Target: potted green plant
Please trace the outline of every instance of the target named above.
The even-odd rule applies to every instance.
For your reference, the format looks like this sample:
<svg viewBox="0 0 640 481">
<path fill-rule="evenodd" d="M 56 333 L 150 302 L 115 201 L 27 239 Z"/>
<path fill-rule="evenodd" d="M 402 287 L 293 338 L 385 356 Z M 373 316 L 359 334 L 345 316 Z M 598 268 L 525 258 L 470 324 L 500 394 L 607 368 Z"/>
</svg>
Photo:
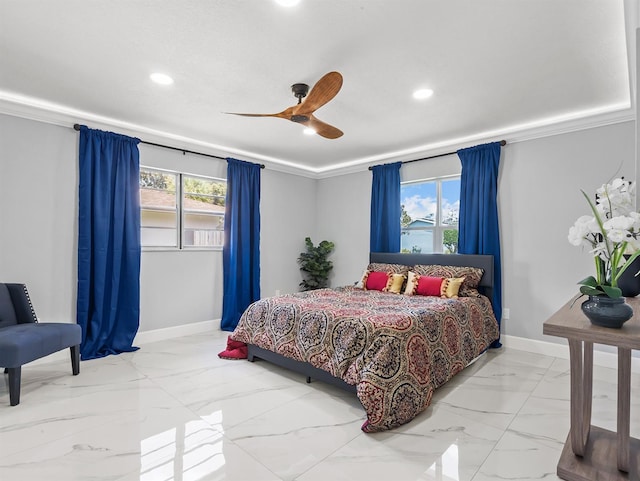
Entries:
<svg viewBox="0 0 640 481">
<path fill-rule="evenodd" d="M 595 203 L 583 190 L 582 193 L 589 205 L 593 215 L 581 216 L 570 229 L 568 239 L 572 245 L 586 247 L 594 258 L 596 275 L 587 277 L 579 282 L 581 295 L 590 296 L 582 305 L 582 309 L 593 324 L 602 326 L 620 328 L 624 322 L 632 316 L 633 312 L 630 306 L 626 304 L 623 292 L 618 285 L 620 278 L 640 255 L 640 214 L 635 209 L 635 185 L 621 178 L 617 178 L 597 190 Z"/>
<path fill-rule="evenodd" d="M 305 237 L 306 252 L 302 252 L 298 258 L 298 262 L 300 265 L 300 269 L 303 273 L 304 278 L 300 285 L 302 291 L 312 290 L 327 287 L 329 274 L 334 266 L 327 258 L 334 248 L 334 243 L 324 240 L 315 246 L 309 237 Z"/>
</svg>

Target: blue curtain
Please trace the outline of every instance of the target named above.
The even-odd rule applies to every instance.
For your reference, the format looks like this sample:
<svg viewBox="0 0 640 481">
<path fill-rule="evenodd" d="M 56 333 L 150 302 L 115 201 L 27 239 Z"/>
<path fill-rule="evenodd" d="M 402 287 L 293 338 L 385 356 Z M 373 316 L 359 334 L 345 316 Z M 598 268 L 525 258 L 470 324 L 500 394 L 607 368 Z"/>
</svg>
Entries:
<svg viewBox="0 0 640 481">
<path fill-rule="evenodd" d="M 458 246 L 460 254 L 490 254 L 494 256 L 494 285 L 492 303 L 495 315 L 500 325 L 502 312 L 501 265 L 500 242 L 497 199 L 497 187 L 501 146 L 499 141 L 459 150 L 457 153 L 462 163 L 459 223 L 459 235 Z M 493 343 L 492 347 L 501 347 L 499 338 Z"/>
<path fill-rule="evenodd" d="M 401 241 L 401 219 L 400 176 L 401 161 L 372 167 L 373 177 L 372 181 L 370 233 L 370 252 L 399 252 Z"/>
<path fill-rule="evenodd" d="M 225 237 L 223 252 L 223 310 L 220 329 L 227 331 L 233 331 L 245 309 L 252 303 L 260 299 L 260 177 L 261 165 L 228 158 L 226 206 L 224 227 Z"/>
<path fill-rule="evenodd" d="M 138 350 L 132 344 L 139 326 L 140 225 L 139 176 L 139 162 L 138 139 L 92 129 L 81 125 L 79 145 L 79 198 L 77 322 L 82 327 L 83 335 L 80 351 L 83 360 Z"/>
</svg>

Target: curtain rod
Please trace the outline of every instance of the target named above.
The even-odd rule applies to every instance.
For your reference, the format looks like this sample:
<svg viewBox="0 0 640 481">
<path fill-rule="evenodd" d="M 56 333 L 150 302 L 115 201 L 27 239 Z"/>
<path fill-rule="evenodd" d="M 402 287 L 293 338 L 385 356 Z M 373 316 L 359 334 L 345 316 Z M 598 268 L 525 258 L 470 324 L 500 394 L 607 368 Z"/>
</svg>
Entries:
<svg viewBox="0 0 640 481">
<path fill-rule="evenodd" d="M 226 160 L 226 158 L 209 154 L 175 147 L 146 141 L 140 140 L 140 143 L 154 146 L 168 149 L 182 152 L 184 156 L 187 153 L 208 157 L 222 160 Z M 74 124 L 73 126 L 74 130 L 79 131 L 80 129 L 80 124 Z M 260 168 L 263 169 L 265 168 L 265 164 L 260 164 Z"/>
<path fill-rule="evenodd" d="M 457 151 L 453 151 L 453 152 L 444 153 L 427 157 L 412 160 L 406 161 L 402 161 L 401 164 L 403 164 L 415 162 L 419 161 L 432 159 L 445 156 L 452 155 L 457 153 Z M 504 140 L 501 140 L 500 143 L 501 146 L 504 146 L 508 143 Z M 372 170 L 373 166 L 369 166 L 367 170 Z"/>
</svg>

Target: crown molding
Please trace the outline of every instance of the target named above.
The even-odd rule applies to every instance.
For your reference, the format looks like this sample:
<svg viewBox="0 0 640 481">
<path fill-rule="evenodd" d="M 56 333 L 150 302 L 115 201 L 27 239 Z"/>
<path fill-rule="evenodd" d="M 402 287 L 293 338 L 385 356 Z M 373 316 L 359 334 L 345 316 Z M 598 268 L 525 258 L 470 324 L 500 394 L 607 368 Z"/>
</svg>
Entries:
<svg viewBox="0 0 640 481">
<path fill-rule="evenodd" d="M 359 172 L 370 166 L 382 163 L 413 160 L 418 158 L 434 156 L 479 144 L 506 139 L 507 145 L 527 141 L 620 123 L 634 121 L 636 117 L 633 109 L 627 105 L 613 106 L 610 110 L 593 112 L 589 111 L 573 115 L 566 119 L 548 119 L 536 123 L 519 125 L 498 129 L 463 138 L 457 138 L 395 153 L 383 154 L 378 156 L 357 160 L 346 165 L 338 165 L 330 166 L 321 172 L 317 172 L 317 178 L 325 178 Z"/>
<path fill-rule="evenodd" d="M 265 163 L 271 170 L 314 179 L 320 179 L 360 172 L 372 165 L 391 162 L 412 160 L 453 151 L 481 143 L 505 139 L 510 144 L 635 120 L 635 111 L 627 104 L 614 105 L 602 109 L 590 110 L 567 115 L 561 118 L 545 119 L 535 122 L 496 129 L 463 138 L 456 138 L 395 152 L 390 152 L 327 166 L 320 169 L 312 168 L 255 153 L 218 145 L 92 114 L 76 110 L 60 105 L 14 95 L 0 91 L 0 113 L 71 128 L 77 123 L 90 123 L 92 128 L 110 129 L 117 128 L 120 133 L 136 137 L 142 135 L 145 141 L 168 144 L 179 149 L 193 150 L 195 147 L 205 153 L 222 157 L 239 157 L 245 160 Z"/>
<path fill-rule="evenodd" d="M 237 157 L 247 161 L 266 164 L 272 170 L 312 178 L 316 177 L 315 173 L 296 164 L 251 152 L 210 143 L 191 138 L 152 129 L 138 125 L 69 108 L 61 105 L 0 91 L 0 114 L 8 115 L 64 127 L 71 128 L 76 124 L 88 124 L 93 128 L 105 130 L 117 129 L 118 133 L 134 137 L 144 137 L 144 141 L 170 145 L 178 149 L 197 150 L 207 154 L 222 157 Z"/>
</svg>

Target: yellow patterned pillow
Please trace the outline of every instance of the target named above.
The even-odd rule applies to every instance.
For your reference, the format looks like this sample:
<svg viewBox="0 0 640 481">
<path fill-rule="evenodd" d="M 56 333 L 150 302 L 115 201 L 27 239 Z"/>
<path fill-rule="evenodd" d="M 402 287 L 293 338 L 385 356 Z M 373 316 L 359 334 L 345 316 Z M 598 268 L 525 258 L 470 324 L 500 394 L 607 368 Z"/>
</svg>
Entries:
<svg viewBox="0 0 640 481">
<path fill-rule="evenodd" d="M 464 281 L 466 277 L 461 277 L 459 278 L 445 278 L 442 283 L 441 288 L 441 298 L 458 298 L 458 295 L 460 287 Z"/>
<path fill-rule="evenodd" d="M 388 283 L 386 288 L 388 292 L 397 293 L 401 293 L 406 277 L 401 274 L 391 274 L 390 282 Z"/>
</svg>

